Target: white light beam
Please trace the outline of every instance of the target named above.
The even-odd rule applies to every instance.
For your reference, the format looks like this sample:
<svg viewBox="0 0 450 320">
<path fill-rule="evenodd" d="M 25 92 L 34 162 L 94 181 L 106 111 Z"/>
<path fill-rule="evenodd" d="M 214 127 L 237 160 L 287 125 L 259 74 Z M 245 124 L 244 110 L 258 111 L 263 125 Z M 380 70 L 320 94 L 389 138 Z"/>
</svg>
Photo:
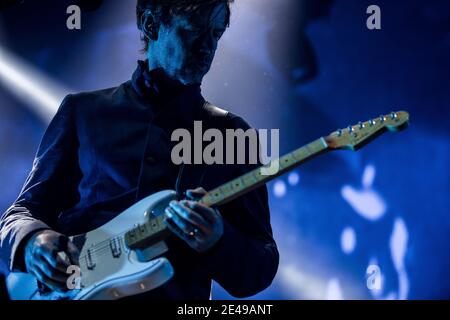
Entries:
<svg viewBox="0 0 450 320">
<path fill-rule="evenodd" d="M 26 104 L 31 110 L 36 112 L 44 121 L 48 122 L 54 115 L 63 99 L 69 92 L 68 90 L 46 76 L 35 68 L 9 53 L 5 49 L 0 46 L 0 82 L 12 93 L 20 100 Z"/>
</svg>

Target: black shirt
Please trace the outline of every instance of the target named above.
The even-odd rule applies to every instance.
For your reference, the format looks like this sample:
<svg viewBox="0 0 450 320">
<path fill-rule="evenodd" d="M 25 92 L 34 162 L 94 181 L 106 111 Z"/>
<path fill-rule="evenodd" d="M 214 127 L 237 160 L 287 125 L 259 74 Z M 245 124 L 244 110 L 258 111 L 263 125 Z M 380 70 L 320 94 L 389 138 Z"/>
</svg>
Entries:
<svg viewBox="0 0 450 320">
<path fill-rule="evenodd" d="M 73 235 L 89 231 L 102 225 L 141 199 L 157 191 L 177 188 L 179 192 L 200 186 L 208 190 L 228 181 L 254 168 L 254 165 L 186 165 L 183 171 L 171 161 L 171 151 L 174 144 L 171 140 L 171 132 L 177 128 L 186 128 L 191 131 L 194 120 L 202 121 L 203 129 L 216 128 L 220 130 L 241 128 L 245 130 L 251 128 L 243 119 L 231 113 L 208 108 L 198 85 L 185 86 L 168 78 L 161 70 L 148 71 L 147 63 L 140 60 L 131 80 L 117 87 L 94 92 L 67 95 L 46 131 L 34 160 L 33 167 L 17 200 L 0 218 L 0 257 L 9 263 L 10 271 L 23 270 L 21 251 L 23 244 L 30 234 L 38 230 L 50 228 L 68 235 Z M 209 299 L 212 279 L 216 281 L 235 297 L 244 297 L 256 294 L 270 285 L 277 271 L 279 258 L 270 223 L 267 188 L 263 186 L 227 204 L 218 207 L 224 219 L 224 234 L 217 244 L 206 253 L 198 253 L 174 235 L 168 239 L 169 251 L 166 256 L 174 267 L 175 275 L 169 282 L 151 292 L 131 298 L 188 299 Z"/>
</svg>

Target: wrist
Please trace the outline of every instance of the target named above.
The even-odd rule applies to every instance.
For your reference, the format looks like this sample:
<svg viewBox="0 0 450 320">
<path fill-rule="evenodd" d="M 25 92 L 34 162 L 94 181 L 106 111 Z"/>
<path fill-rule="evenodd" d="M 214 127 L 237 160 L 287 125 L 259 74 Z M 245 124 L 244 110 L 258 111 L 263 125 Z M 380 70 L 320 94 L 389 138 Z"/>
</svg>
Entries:
<svg viewBox="0 0 450 320">
<path fill-rule="evenodd" d="M 19 252 L 20 257 L 18 263 L 20 263 L 21 270 L 22 269 L 24 269 L 28 273 L 27 256 L 31 255 L 34 247 L 35 245 L 36 238 L 43 233 L 49 230 L 47 229 L 41 229 L 30 232 L 30 234 L 25 237 L 22 242 L 23 246 L 19 247 L 18 254 Z"/>
</svg>

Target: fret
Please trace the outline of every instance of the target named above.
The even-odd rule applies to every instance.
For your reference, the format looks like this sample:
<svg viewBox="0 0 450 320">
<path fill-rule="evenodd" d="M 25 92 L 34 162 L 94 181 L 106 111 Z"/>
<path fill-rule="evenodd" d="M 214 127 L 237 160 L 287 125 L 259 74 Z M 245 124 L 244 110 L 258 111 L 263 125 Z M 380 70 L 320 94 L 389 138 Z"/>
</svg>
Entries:
<svg viewBox="0 0 450 320">
<path fill-rule="evenodd" d="M 261 172 L 261 167 L 259 168 L 255 170 L 254 169 L 255 173 L 254 175 L 255 175 L 258 182 L 262 181 L 264 178 L 264 177 Z"/>
<path fill-rule="evenodd" d="M 302 157 L 301 152 L 302 154 L 302 148 L 301 148 L 294 150 L 292 153 L 294 157 L 296 160 L 297 161 L 301 159 Z"/>
<path fill-rule="evenodd" d="M 214 205 L 215 202 L 214 201 L 210 195 L 208 194 L 207 194 L 204 196 L 199 200 L 198 199 L 198 203 L 202 204 L 209 207 L 213 205 Z"/>
<path fill-rule="evenodd" d="M 219 188 L 214 188 L 210 193 L 210 200 L 212 203 L 216 203 L 221 201 L 223 197 L 222 198 L 222 193 L 221 193 Z"/>
<path fill-rule="evenodd" d="M 222 198 L 222 194 L 219 188 L 215 188 L 211 193 L 214 200 L 216 201 L 221 199 Z"/>
<path fill-rule="evenodd" d="M 283 169 L 289 168 L 297 163 L 296 159 L 293 157 L 292 153 L 289 153 L 282 158 L 283 162 Z"/>
<path fill-rule="evenodd" d="M 311 155 L 313 152 L 311 148 L 311 144 L 313 144 L 311 143 L 309 144 L 308 144 L 304 147 L 306 151 L 306 155 L 307 157 Z"/>
<path fill-rule="evenodd" d="M 199 203 L 201 203 L 207 206 L 211 206 L 213 203 L 213 201 L 209 193 L 208 193 L 199 200 Z"/>
<path fill-rule="evenodd" d="M 279 159 L 278 166 L 279 164 L 279 169 L 281 170 L 285 169 L 288 165 L 289 163 L 289 159 L 287 159 L 284 155 L 283 157 Z"/>
<path fill-rule="evenodd" d="M 293 163 L 296 162 L 297 162 L 297 160 L 294 156 L 293 152 L 292 152 L 288 154 L 291 159 Z"/>
<path fill-rule="evenodd" d="M 229 184 L 225 184 L 220 187 L 220 190 L 224 193 L 222 194 L 229 195 L 233 192 L 233 190 L 232 185 L 228 183 Z"/>
<path fill-rule="evenodd" d="M 245 183 L 245 182 L 243 178 L 243 175 L 238 178 L 241 184 L 242 188 L 245 188 L 249 186 Z"/>
<path fill-rule="evenodd" d="M 225 195 L 219 186 L 218 188 L 214 189 L 217 191 L 214 194 L 216 201 L 222 201 L 225 197 Z M 217 195 L 218 193 L 218 197 Z"/>
<path fill-rule="evenodd" d="M 164 223 L 164 215 L 152 218 L 143 224 L 137 226 L 126 233 L 124 238 L 126 246 L 130 248 L 136 248 L 145 247 L 148 242 L 154 240 L 162 240 L 167 236 L 169 232 Z"/>
<path fill-rule="evenodd" d="M 292 167 L 296 165 L 297 164 L 297 160 L 294 157 L 292 153 L 293 152 L 286 154 L 286 157 L 289 161 L 289 166 L 287 167 Z"/>
<path fill-rule="evenodd" d="M 244 188 L 244 186 L 240 178 L 240 177 L 234 180 L 233 181 L 233 186 L 232 186 L 234 191 L 239 191 Z"/>
<path fill-rule="evenodd" d="M 295 157 L 298 159 L 296 160 L 301 160 L 305 159 L 308 155 L 308 152 L 305 147 L 301 147 L 303 148 L 300 148 L 295 151 L 294 150 Z"/>
<path fill-rule="evenodd" d="M 258 181 L 258 177 L 255 174 L 254 170 L 250 171 L 252 172 L 246 174 L 242 176 L 242 180 L 245 185 L 248 186 L 252 184 L 257 182 Z"/>
<path fill-rule="evenodd" d="M 317 140 L 313 142 L 310 145 L 310 147 L 313 152 L 313 153 L 317 153 L 322 148 L 322 144 L 320 140 Z"/>
<path fill-rule="evenodd" d="M 224 184 L 224 186 L 227 185 L 228 187 L 229 189 L 230 187 L 230 191 L 228 195 L 228 196 L 232 196 L 233 195 L 237 192 L 238 192 L 238 189 L 234 188 L 236 187 L 230 183 L 225 183 L 227 184 Z"/>
</svg>

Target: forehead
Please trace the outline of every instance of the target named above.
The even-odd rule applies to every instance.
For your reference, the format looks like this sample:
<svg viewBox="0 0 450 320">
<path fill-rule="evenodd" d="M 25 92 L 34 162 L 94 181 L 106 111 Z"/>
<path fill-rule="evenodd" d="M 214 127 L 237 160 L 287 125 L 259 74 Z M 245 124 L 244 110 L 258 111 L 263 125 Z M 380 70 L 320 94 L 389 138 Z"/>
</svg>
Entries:
<svg viewBox="0 0 450 320">
<path fill-rule="evenodd" d="M 179 14 L 174 17 L 176 22 L 182 26 L 188 25 L 192 25 L 200 27 L 212 26 L 221 27 L 226 27 L 228 23 L 228 6 L 226 2 L 222 2 L 214 4 L 202 6 L 192 12 Z"/>
</svg>

